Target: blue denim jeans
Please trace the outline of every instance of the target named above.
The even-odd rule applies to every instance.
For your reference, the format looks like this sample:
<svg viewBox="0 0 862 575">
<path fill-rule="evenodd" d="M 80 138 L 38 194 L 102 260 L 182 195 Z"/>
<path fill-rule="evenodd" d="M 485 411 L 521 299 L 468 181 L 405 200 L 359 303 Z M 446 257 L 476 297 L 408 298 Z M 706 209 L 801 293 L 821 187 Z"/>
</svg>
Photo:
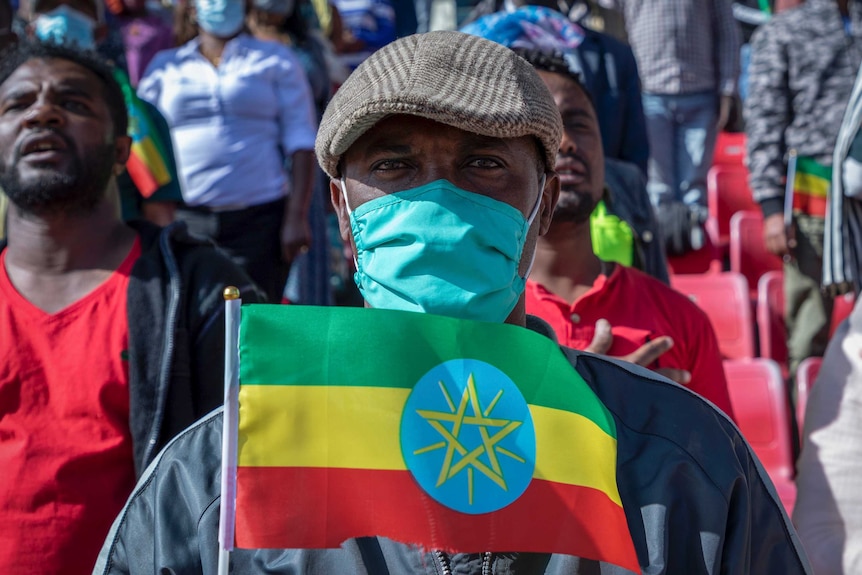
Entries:
<svg viewBox="0 0 862 575">
<path fill-rule="evenodd" d="M 705 213 L 707 203 L 706 186 L 706 176 L 712 162 L 717 134 L 718 96 L 714 91 L 681 95 L 664 95 L 644 93 L 642 97 L 650 151 L 648 167 L 648 190 L 652 203 L 657 208 L 663 204 L 674 201 L 680 201 Z"/>
</svg>

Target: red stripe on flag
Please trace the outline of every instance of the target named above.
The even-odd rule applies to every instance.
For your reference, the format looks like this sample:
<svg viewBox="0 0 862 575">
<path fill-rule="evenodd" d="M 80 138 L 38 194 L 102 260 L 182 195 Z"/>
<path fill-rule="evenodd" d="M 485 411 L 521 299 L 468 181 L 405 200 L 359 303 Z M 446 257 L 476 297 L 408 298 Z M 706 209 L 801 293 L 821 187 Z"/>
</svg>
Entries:
<svg viewBox="0 0 862 575">
<path fill-rule="evenodd" d="M 819 217 L 825 217 L 827 205 L 827 198 L 819 196 L 813 196 L 801 191 L 795 190 L 793 198 L 793 210 L 800 211 L 806 214 Z"/>
<path fill-rule="evenodd" d="M 520 499 L 498 512 L 480 515 L 462 514 L 442 506 L 425 494 L 407 471 L 323 468 L 264 467 L 239 467 L 237 478 L 236 547 L 244 548 L 337 548 L 345 540 L 361 536 L 376 535 L 433 549 L 454 550 L 465 552 L 495 551 L 554 552 L 610 562 L 636 572 L 640 571 L 623 510 L 603 493 L 594 489 L 534 479 Z"/>
<path fill-rule="evenodd" d="M 136 154 L 131 153 L 125 167 L 138 190 L 144 198 L 149 198 L 159 187 L 158 183 L 149 168 Z"/>
</svg>

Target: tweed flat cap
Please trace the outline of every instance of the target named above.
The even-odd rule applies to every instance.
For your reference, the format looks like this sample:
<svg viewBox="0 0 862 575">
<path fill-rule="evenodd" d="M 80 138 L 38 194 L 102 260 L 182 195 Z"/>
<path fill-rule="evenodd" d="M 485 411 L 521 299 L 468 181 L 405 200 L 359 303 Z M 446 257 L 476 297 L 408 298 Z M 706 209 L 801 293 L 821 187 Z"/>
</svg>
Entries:
<svg viewBox="0 0 862 575">
<path fill-rule="evenodd" d="M 553 97 L 532 66 L 509 49 L 486 39 L 458 32 L 438 31 L 401 38 L 375 52 L 356 69 L 336 93 L 325 111 L 316 140 L 316 155 L 323 170 L 331 177 L 338 177 L 338 164 L 341 157 L 360 137 L 382 119 L 393 114 L 416 115 L 483 136 L 510 138 L 533 135 L 542 143 L 546 168 L 553 171 L 562 133 L 562 123 Z"/>
</svg>

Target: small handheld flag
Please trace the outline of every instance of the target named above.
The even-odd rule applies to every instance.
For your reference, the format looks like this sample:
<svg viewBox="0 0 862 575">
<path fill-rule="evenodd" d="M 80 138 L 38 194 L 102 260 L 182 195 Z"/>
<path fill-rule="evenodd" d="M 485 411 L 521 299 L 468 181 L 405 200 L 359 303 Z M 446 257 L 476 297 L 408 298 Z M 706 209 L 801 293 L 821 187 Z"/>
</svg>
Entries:
<svg viewBox="0 0 862 575">
<path fill-rule="evenodd" d="M 616 429 L 611 415 L 553 342 L 524 328 L 398 311 L 297 306 L 243 305 L 239 340 L 240 376 L 235 545 L 240 548 L 332 548 L 351 538 L 376 535 L 426 548 L 462 552 L 501 551 L 562 553 L 612 563 L 637 572 L 639 568 L 616 483 Z"/>
<path fill-rule="evenodd" d="M 115 67 L 114 75 L 122 90 L 128 114 L 129 122 L 128 133 L 132 140 L 131 152 L 126 165 L 128 173 L 138 190 L 144 198 L 149 198 L 159 189 L 173 180 L 166 158 L 166 146 L 160 139 L 159 133 L 156 129 L 143 101 L 139 99 L 124 72 Z"/>
<path fill-rule="evenodd" d="M 832 170 L 830 166 L 825 166 L 810 157 L 794 155 L 790 159 L 795 159 L 792 172 L 788 168 L 788 187 L 792 184 L 792 199 L 788 202 L 794 213 L 799 212 L 818 217 L 825 217 L 828 192 L 831 185 Z"/>
</svg>

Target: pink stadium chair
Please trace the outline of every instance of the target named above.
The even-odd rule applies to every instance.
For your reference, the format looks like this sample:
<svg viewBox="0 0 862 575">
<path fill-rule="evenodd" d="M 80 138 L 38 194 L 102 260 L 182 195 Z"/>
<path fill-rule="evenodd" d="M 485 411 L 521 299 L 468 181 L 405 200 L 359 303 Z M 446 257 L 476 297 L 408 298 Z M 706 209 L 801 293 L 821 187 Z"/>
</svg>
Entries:
<svg viewBox="0 0 862 575">
<path fill-rule="evenodd" d="M 830 338 L 831 338 L 839 324 L 850 315 L 855 304 L 855 293 L 850 293 L 838 296 L 834 300 L 833 311 L 831 320 L 830 331 Z"/>
<path fill-rule="evenodd" d="M 716 334 L 722 355 L 725 359 L 754 358 L 755 339 L 748 285 L 743 275 L 733 272 L 722 272 L 699 275 L 671 275 L 671 286 L 686 295 L 708 315 Z"/>
<path fill-rule="evenodd" d="M 790 413 L 784 380 L 779 367 L 774 361 L 762 358 L 747 360 L 725 360 L 724 365 L 730 398 L 739 428 L 762 463 L 773 482 L 789 514 L 795 502 L 796 490 L 793 482 L 794 470 L 791 442 Z"/>
<path fill-rule="evenodd" d="M 736 133 L 724 132 L 720 132 L 717 136 L 713 161 L 713 165 L 734 165 L 739 166 L 743 165 L 745 153 L 745 132 Z"/>
<path fill-rule="evenodd" d="M 763 232 L 763 217 L 760 211 L 742 211 L 734 214 L 730 221 L 730 269 L 740 273 L 745 276 L 751 288 L 756 290 L 761 276 L 769 271 L 780 271 L 783 267 L 782 260 L 768 251 L 764 245 Z M 757 298 L 757 291 L 752 291 L 751 295 L 752 301 Z"/>
<path fill-rule="evenodd" d="M 753 199 L 747 182 L 748 172 L 742 165 L 715 165 L 709 170 L 707 178 L 707 193 L 709 220 L 707 224 L 707 230 L 714 244 L 724 251 L 730 242 L 730 219 L 737 211 L 752 210 L 760 210 L 759 206 Z"/>
<path fill-rule="evenodd" d="M 785 376 L 787 375 L 788 363 L 787 335 L 784 319 L 784 304 L 783 271 L 769 271 L 760 278 L 757 285 L 758 292 L 756 307 L 756 318 L 760 348 L 760 357 L 771 359 L 775 361 L 780 365 Z"/>
<path fill-rule="evenodd" d="M 805 412 L 810 391 L 814 384 L 822 364 L 822 358 L 818 357 L 809 357 L 802 361 L 799 365 L 796 375 L 796 415 L 799 432 L 801 437 L 803 429 Z"/>
</svg>

